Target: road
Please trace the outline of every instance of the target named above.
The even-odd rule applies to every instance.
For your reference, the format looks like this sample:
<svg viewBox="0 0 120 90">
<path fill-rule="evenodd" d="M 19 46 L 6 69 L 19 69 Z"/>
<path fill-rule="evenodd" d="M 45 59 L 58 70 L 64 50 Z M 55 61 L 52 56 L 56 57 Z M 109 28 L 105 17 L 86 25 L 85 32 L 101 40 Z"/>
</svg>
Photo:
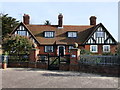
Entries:
<svg viewBox="0 0 120 90">
<path fill-rule="evenodd" d="M 117 88 L 118 86 L 118 78 L 116 77 L 108 77 L 92 74 L 85 73 L 79 72 L 62 71 L 52 71 L 36 69 L 28 68 L 9 68 L 5 70 L 2 69 L 2 88 Z"/>
</svg>

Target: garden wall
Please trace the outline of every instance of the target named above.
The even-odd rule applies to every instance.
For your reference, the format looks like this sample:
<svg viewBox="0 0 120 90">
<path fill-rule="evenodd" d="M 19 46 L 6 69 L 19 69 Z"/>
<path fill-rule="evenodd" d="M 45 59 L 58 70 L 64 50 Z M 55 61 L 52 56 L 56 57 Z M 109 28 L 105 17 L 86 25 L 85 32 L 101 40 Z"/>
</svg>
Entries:
<svg viewBox="0 0 120 90">
<path fill-rule="evenodd" d="M 76 64 L 77 65 L 73 64 L 74 65 L 70 64 L 71 65 L 67 64 L 61 64 L 60 63 L 59 70 L 66 71 L 74 71 L 81 72 L 94 73 L 107 75 L 118 76 L 119 72 L 120 74 L 119 67 L 120 66 L 116 66 L 114 65 L 115 66 L 109 65 L 108 66 L 106 65 L 107 66 L 101 65 L 90 65 Z M 46 63 L 32 62 L 11 62 L 13 63 L 9 63 L 8 67 L 12 67 L 25 68 L 35 68 L 46 69 L 47 70 L 48 69 L 48 65 Z"/>
</svg>

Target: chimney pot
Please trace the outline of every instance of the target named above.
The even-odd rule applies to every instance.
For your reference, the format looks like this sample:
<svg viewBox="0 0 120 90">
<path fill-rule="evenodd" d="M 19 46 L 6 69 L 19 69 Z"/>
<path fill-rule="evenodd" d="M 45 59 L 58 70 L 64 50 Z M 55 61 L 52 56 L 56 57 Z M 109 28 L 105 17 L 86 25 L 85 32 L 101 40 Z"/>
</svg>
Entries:
<svg viewBox="0 0 120 90">
<path fill-rule="evenodd" d="M 27 25 L 28 23 L 29 25 L 29 21 L 30 17 L 28 14 L 24 14 L 23 19 L 23 23 Z"/>
<path fill-rule="evenodd" d="M 96 19 L 98 19 L 94 16 L 91 16 L 90 19 L 90 25 L 96 25 Z"/>
</svg>

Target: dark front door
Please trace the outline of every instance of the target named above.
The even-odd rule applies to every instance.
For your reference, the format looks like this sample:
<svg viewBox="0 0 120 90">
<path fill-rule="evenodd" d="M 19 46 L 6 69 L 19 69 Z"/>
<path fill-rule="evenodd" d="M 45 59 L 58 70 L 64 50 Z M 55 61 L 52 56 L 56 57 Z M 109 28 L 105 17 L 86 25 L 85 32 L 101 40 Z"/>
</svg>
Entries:
<svg viewBox="0 0 120 90">
<path fill-rule="evenodd" d="M 64 47 L 59 47 L 59 56 L 64 56 Z"/>
</svg>

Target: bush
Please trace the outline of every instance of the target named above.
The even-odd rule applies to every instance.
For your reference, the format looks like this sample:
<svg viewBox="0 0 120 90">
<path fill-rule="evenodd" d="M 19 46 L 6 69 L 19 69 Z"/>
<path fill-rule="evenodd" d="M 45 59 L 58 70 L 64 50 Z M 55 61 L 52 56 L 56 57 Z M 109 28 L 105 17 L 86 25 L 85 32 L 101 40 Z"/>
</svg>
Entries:
<svg viewBox="0 0 120 90">
<path fill-rule="evenodd" d="M 90 55 L 92 53 L 90 51 L 83 49 L 81 49 L 80 54 L 83 55 Z"/>
</svg>

